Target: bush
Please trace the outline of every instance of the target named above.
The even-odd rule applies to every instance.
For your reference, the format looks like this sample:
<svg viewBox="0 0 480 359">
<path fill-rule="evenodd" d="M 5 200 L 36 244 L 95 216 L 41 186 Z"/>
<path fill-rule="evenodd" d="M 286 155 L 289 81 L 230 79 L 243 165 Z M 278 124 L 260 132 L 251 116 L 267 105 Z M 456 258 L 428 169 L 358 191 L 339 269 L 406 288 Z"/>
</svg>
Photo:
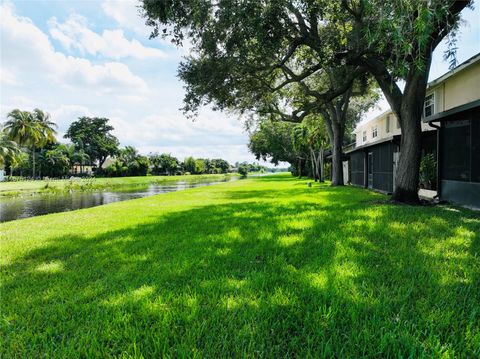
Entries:
<svg viewBox="0 0 480 359">
<path fill-rule="evenodd" d="M 420 187 L 427 189 L 433 189 L 436 187 L 437 171 L 437 165 L 435 157 L 433 153 L 430 153 L 423 156 L 421 160 L 420 169 Z"/>
<path fill-rule="evenodd" d="M 243 164 L 238 166 L 238 172 L 241 176 L 242 177 L 247 177 L 248 173 L 248 166 Z"/>
</svg>

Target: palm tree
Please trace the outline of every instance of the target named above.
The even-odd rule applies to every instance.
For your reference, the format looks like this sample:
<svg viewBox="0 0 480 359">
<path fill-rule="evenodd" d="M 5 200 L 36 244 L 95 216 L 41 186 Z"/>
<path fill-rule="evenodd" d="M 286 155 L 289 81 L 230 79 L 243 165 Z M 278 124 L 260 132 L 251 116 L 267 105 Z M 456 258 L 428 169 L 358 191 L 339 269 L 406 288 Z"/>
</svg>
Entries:
<svg viewBox="0 0 480 359">
<path fill-rule="evenodd" d="M 55 134 L 57 133 L 55 129 L 58 126 L 54 122 L 50 121 L 50 115 L 47 113 L 37 108 L 35 108 L 32 114 L 34 118 L 38 123 L 42 133 L 43 140 L 43 144 L 55 142 Z"/>
<path fill-rule="evenodd" d="M 8 120 L 4 123 L 5 130 L 9 139 L 15 141 L 18 145 L 27 147 L 32 146 L 33 168 L 32 174 L 35 178 L 35 166 L 34 149 L 37 144 L 41 142 L 42 134 L 40 128 L 31 113 L 27 111 L 22 111 L 18 109 L 13 109 L 7 116 Z"/>
<path fill-rule="evenodd" d="M 90 161 L 90 156 L 82 149 L 81 149 L 75 153 L 75 159 L 80 165 L 80 171 L 83 175 L 84 170 L 84 166 L 86 162 Z"/>
<path fill-rule="evenodd" d="M 8 120 L 4 123 L 5 130 L 9 139 L 15 141 L 18 145 L 27 147 L 31 146 L 32 150 L 32 177 L 35 178 L 35 149 L 39 146 L 55 140 L 54 135 L 57 132 L 54 130 L 55 124 L 49 120 L 50 116 L 46 113 L 38 109 L 36 109 L 31 113 L 27 111 L 22 111 L 18 109 L 13 109 L 7 116 Z"/>
<path fill-rule="evenodd" d="M 50 121 L 50 116 L 48 113 L 41 110 L 37 108 L 35 108 L 32 113 L 33 118 L 37 122 L 41 132 L 42 137 L 38 146 L 43 146 L 49 143 L 52 143 L 56 141 L 55 136 L 56 132 L 55 128 L 58 126 L 54 122 Z M 35 158 L 35 146 L 33 152 L 34 160 Z M 35 165 L 35 161 L 33 162 Z"/>
<path fill-rule="evenodd" d="M 3 167 L 7 158 L 11 158 L 15 156 L 19 151 L 19 149 L 16 143 L 8 138 L 6 132 L 1 130 L 0 135 L 0 167 Z"/>
</svg>

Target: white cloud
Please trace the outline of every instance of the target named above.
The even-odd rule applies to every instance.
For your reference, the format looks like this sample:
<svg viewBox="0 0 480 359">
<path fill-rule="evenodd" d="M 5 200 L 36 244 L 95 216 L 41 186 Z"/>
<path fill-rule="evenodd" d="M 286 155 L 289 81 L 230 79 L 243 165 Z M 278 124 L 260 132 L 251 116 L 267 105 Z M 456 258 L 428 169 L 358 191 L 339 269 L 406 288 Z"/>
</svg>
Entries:
<svg viewBox="0 0 480 359">
<path fill-rule="evenodd" d="M 21 16 L 25 7 L 34 12 L 38 3 L 30 2 L 18 6 L 18 13 L 11 5 L 1 4 L 0 43 L 0 73 L 2 77 L 1 88 L 0 115 L 3 121 L 8 112 L 15 108 L 30 110 L 37 107 L 50 113 L 53 121 L 58 124 L 58 139 L 64 142 L 63 135 L 70 124 L 81 116 L 96 116 L 109 118 L 122 146 L 133 145 L 143 154 L 156 151 L 171 153 L 181 159 L 187 156 L 215 158 L 223 158 L 231 162 L 249 160 L 254 160 L 247 147 L 248 136 L 244 133 L 242 123 L 235 117 L 208 109 L 203 109 L 195 123 L 188 119 L 178 110 L 184 95 L 181 84 L 175 75 L 181 50 L 177 50 L 172 46 L 164 47 L 170 56 L 158 65 L 159 61 L 143 61 L 140 56 L 124 58 L 122 51 L 147 37 L 149 30 L 135 11 L 135 2 L 108 1 L 104 4 L 119 23 L 124 32 L 107 30 L 102 22 L 93 24 L 78 15 L 69 16 L 62 7 L 56 7 L 52 1 L 50 19 L 46 32 L 28 18 Z M 90 20 L 89 12 L 82 7 L 83 14 Z M 72 10 L 77 14 L 75 5 Z M 117 50 L 114 46 L 123 47 Z"/>
<path fill-rule="evenodd" d="M 64 132 L 66 132 L 70 124 L 74 121 L 83 116 L 92 117 L 96 115 L 85 106 L 79 105 L 61 105 L 60 107 L 56 108 L 50 112 L 51 117 L 54 122 L 58 125 L 58 136 L 59 140 L 68 141 L 63 139 Z"/>
<path fill-rule="evenodd" d="M 105 14 L 116 22 L 121 28 L 128 29 L 145 39 L 149 38 L 153 29 L 145 24 L 145 20 L 142 15 L 138 0 L 124 0 L 120 1 L 116 0 L 104 0 L 102 4 L 102 8 Z M 160 36 L 155 39 L 155 41 L 166 46 L 170 49 L 175 49 L 173 54 L 168 53 L 170 56 L 175 55 L 178 59 L 183 56 L 188 55 L 193 46 L 189 38 L 184 39 L 181 47 L 177 47 L 171 43 L 169 39 L 165 39 Z"/>
<path fill-rule="evenodd" d="M 104 64 L 93 64 L 87 59 L 64 55 L 63 53 L 55 51 L 47 35 L 34 25 L 29 18 L 17 16 L 11 7 L 4 4 L 0 8 L 2 19 L 0 26 L 0 35 L 2 40 L 1 65 L 2 70 L 13 74 L 17 77 L 22 77 L 36 83 L 44 82 L 48 86 L 51 81 L 67 86 L 87 86 L 99 93 L 107 93 L 118 92 L 122 90 L 147 90 L 147 85 L 143 79 L 133 74 L 125 64 L 117 62 L 108 62 Z"/>
<path fill-rule="evenodd" d="M 6 85 L 11 85 L 13 86 L 22 84 L 17 80 L 17 78 L 14 73 L 3 68 L 0 68 L 0 83 Z"/>
<path fill-rule="evenodd" d="M 165 53 L 159 49 L 144 46 L 136 39 L 130 40 L 126 39 L 122 30 L 103 30 L 101 35 L 89 29 L 86 17 L 76 14 L 71 14 L 67 20 L 63 23 L 59 23 L 57 19 L 53 17 L 49 20 L 50 32 L 51 36 L 62 44 L 63 47 L 68 50 L 78 50 L 83 55 L 87 54 L 92 55 L 102 55 L 107 58 L 118 59 L 129 57 L 140 59 L 162 59 L 166 57 Z"/>
<path fill-rule="evenodd" d="M 131 30 L 142 36 L 149 36 L 151 30 L 145 25 L 145 21 L 140 15 L 140 11 L 138 7 L 139 2 L 135 0 L 125 0 L 121 1 L 115 0 L 107 0 L 102 3 L 102 8 L 106 15 L 110 17 L 116 21 L 121 27 L 130 29 Z"/>
</svg>

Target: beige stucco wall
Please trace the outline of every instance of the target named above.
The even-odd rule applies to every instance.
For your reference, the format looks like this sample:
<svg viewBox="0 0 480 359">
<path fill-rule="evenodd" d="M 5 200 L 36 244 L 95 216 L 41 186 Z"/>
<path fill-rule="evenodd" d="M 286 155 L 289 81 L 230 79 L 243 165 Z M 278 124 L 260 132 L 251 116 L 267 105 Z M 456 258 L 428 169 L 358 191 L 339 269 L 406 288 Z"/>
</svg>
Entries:
<svg viewBox="0 0 480 359">
<path fill-rule="evenodd" d="M 427 96 L 434 92 L 435 102 L 434 113 L 442 112 L 468 103 L 480 99 L 480 60 L 457 72 L 450 76 L 440 83 L 427 89 Z M 397 120 L 391 111 L 388 111 L 368 121 L 357 126 L 354 132 L 356 139 L 356 147 L 378 141 L 384 138 L 401 134 L 400 129 L 397 129 Z M 428 123 L 422 122 L 422 131 L 426 131 L 435 130 Z M 386 116 L 392 116 L 389 133 L 386 132 Z M 375 125 L 378 129 L 378 136 L 372 139 L 372 130 Z M 363 131 L 367 131 L 367 140 L 363 142 Z"/>
<path fill-rule="evenodd" d="M 427 96 L 434 92 L 435 94 L 435 113 L 442 112 L 468 103 L 480 99 L 480 62 L 477 62 L 459 72 L 454 74 L 438 85 L 427 90 Z"/>
<path fill-rule="evenodd" d="M 444 111 L 470 102 L 480 99 L 480 62 L 477 63 L 454 75 L 444 82 Z"/>
<path fill-rule="evenodd" d="M 376 142 L 384 138 L 400 134 L 400 130 L 397 126 L 397 119 L 394 115 L 392 111 L 388 111 L 360 125 L 356 128 L 354 132 L 356 137 L 356 147 L 360 146 L 364 144 Z M 390 116 L 390 131 L 386 133 L 387 116 Z M 373 138 L 372 135 L 373 127 L 377 126 L 377 137 Z M 366 131 L 367 135 L 367 139 L 364 143 L 363 138 L 363 131 Z"/>
</svg>

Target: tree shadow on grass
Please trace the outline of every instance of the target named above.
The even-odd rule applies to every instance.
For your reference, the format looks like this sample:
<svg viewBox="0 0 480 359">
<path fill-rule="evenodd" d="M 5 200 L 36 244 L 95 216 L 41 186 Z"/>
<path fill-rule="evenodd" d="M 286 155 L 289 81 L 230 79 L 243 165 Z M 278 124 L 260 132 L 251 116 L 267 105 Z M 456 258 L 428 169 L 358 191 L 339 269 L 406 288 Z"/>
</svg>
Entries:
<svg viewBox="0 0 480 359">
<path fill-rule="evenodd" d="M 452 212 L 432 208 L 422 209 L 384 205 L 364 206 L 365 192 L 355 189 L 317 188 L 310 192 L 313 197 L 287 201 L 293 191 L 236 191 L 226 195 L 233 202 L 164 214 L 148 223 L 90 237 L 77 235 L 50 239 L 46 246 L 32 251 L 4 268 L 2 296 L 2 331 L 6 341 L 2 356 L 117 356 L 126 355 L 152 357 L 164 356 L 300 356 L 434 356 L 449 351 L 457 355 L 476 355 L 479 350 L 479 304 L 480 266 L 478 262 L 480 221 L 468 211 Z M 286 202 L 272 203 L 270 198 L 280 198 Z M 323 196 L 324 201 L 314 202 L 313 196 Z"/>
</svg>

